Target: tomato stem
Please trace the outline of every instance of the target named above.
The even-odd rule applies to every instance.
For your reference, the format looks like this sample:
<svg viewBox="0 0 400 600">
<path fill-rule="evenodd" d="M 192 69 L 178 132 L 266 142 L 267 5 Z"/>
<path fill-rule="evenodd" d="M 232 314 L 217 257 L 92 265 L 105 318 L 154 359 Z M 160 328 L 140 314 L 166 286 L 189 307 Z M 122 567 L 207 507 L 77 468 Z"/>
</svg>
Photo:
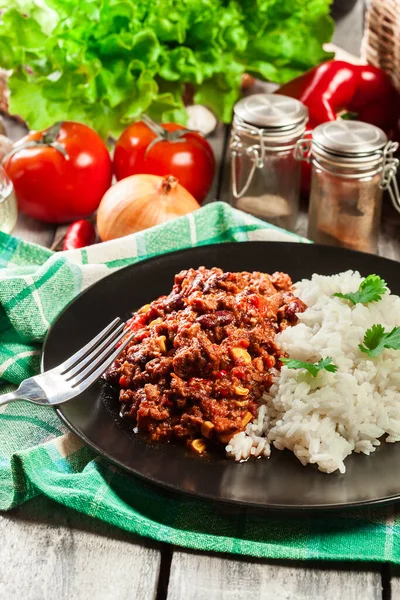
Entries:
<svg viewBox="0 0 400 600">
<path fill-rule="evenodd" d="M 5 161 L 21 150 L 43 146 L 52 147 L 63 155 L 66 160 L 69 160 L 69 156 L 64 147 L 56 141 L 63 123 L 62 122 L 58 122 L 43 132 L 41 140 L 32 140 L 25 142 L 16 143 L 8 154 L 3 157 L 2 163 L 5 163 Z"/>
<path fill-rule="evenodd" d="M 149 144 L 145 152 L 145 158 L 154 145 L 161 141 L 166 141 L 176 143 L 184 141 L 183 139 L 187 133 L 200 133 L 195 130 L 186 129 L 186 128 L 169 131 L 158 124 L 151 119 L 148 115 L 142 114 L 142 120 L 157 137 Z"/>
<path fill-rule="evenodd" d="M 61 122 L 57 122 L 49 128 L 43 132 L 42 138 L 42 142 L 50 145 L 56 141 L 60 132 L 63 123 Z"/>
<path fill-rule="evenodd" d="M 160 138 L 165 140 L 166 130 L 159 125 L 154 121 L 147 115 L 146 114 L 142 114 L 142 120 L 149 128 L 155 134 Z"/>
</svg>

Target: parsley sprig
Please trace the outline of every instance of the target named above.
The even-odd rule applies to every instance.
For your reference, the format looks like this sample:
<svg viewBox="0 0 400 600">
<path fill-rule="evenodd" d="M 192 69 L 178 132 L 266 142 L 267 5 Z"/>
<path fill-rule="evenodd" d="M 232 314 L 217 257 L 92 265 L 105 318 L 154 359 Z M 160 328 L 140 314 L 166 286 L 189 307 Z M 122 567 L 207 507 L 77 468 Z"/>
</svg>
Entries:
<svg viewBox="0 0 400 600">
<path fill-rule="evenodd" d="M 381 300 L 382 296 L 387 290 L 387 285 L 385 281 L 377 275 L 372 274 L 367 276 L 361 284 L 356 292 L 346 294 L 338 293 L 334 293 L 333 296 L 348 300 L 353 304 L 361 303 L 365 304 L 371 302 L 376 302 Z"/>
<path fill-rule="evenodd" d="M 324 369 L 329 372 L 336 372 L 338 368 L 334 363 L 333 365 L 333 360 L 331 357 L 327 357 L 319 360 L 317 363 L 310 363 L 296 360 L 288 358 L 280 358 L 280 360 L 283 364 L 289 368 L 294 369 L 305 369 L 315 378 L 321 370 Z"/>
<path fill-rule="evenodd" d="M 358 348 L 370 357 L 377 357 L 385 348 L 390 349 L 400 349 L 400 327 L 396 327 L 387 333 L 381 324 L 376 324 L 367 330 L 364 336 L 364 347 L 361 343 Z"/>
</svg>

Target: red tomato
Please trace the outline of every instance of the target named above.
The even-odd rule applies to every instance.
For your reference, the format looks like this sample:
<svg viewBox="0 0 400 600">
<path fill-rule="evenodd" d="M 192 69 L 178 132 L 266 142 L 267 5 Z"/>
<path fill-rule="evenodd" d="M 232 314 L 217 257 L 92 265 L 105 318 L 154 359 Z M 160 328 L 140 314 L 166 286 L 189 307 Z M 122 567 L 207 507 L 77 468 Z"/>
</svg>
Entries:
<svg viewBox="0 0 400 600">
<path fill-rule="evenodd" d="M 106 146 L 97 133 L 88 126 L 74 122 L 62 122 L 58 131 L 57 126 L 41 132 L 30 133 L 19 144 L 26 144 L 36 140 L 39 145 L 29 148 L 22 148 L 6 160 L 4 167 L 13 182 L 20 210 L 33 217 L 49 223 L 59 223 L 76 220 L 89 215 L 97 208 L 104 194 L 111 185 L 112 175 L 112 162 Z M 59 150 L 50 145 L 52 139 Z M 67 156 L 60 151 L 64 150 Z"/>
<path fill-rule="evenodd" d="M 214 177 L 215 167 L 215 161 L 212 149 L 206 139 L 196 132 L 187 132 L 184 127 L 174 123 L 167 123 L 160 125 L 164 132 L 160 137 L 141 120 L 127 127 L 117 142 L 114 155 L 114 171 L 118 180 L 136 174 L 150 174 L 162 176 L 171 175 L 175 176 L 181 185 L 187 189 L 195 198 L 198 202 L 202 202 L 208 194 Z M 178 137 L 173 133 L 182 130 L 182 136 Z"/>
</svg>

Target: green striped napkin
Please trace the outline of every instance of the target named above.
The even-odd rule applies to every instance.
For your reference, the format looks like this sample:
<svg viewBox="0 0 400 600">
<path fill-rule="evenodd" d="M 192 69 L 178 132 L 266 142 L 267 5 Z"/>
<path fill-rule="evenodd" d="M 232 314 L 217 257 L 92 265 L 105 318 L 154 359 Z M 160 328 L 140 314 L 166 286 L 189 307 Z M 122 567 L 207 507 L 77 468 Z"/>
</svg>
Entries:
<svg viewBox="0 0 400 600">
<path fill-rule="evenodd" d="M 242 508 L 226 509 L 212 503 L 170 493 L 127 475 L 97 456 L 64 428 L 52 410 L 20 402 L 0 407 L 0 510 L 8 510 L 37 495 L 44 494 L 62 504 L 140 535 L 185 547 L 273 558 L 400 561 L 400 518 L 392 507 L 383 509 L 375 508 L 317 516 L 285 517 L 268 513 L 254 513 Z M 49 327 L 66 304 L 89 285 L 117 269 L 151 256 L 181 248 L 226 241 L 271 240 L 308 241 L 262 222 L 221 203 L 213 203 L 190 215 L 129 237 L 79 250 L 55 254 L 48 250 L 0 233 L 0 393 L 11 390 L 26 377 L 38 372 L 42 340 Z"/>
</svg>

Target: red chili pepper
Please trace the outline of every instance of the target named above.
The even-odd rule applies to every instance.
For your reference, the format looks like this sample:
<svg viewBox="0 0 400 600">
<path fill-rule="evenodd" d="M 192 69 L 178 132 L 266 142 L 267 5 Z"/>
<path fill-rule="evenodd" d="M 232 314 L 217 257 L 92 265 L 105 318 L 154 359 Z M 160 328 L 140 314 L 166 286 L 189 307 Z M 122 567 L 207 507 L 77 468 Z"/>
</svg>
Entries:
<svg viewBox="0 0 400 600">
<path fill-rule="evenodd" d="M 246 349 L 250 346 L 250 342 L 247 340 L 243 339 L 238 342 L 238 346 L 242 347 L 242 348 Z"/>
<path fill-rule="evenodd" d="M 238 377 L 236 378 L 242 379 L 244 378 L 246 373 L 244 368 L 240 366 L 238 366 L 232 368 L 231 373 L 232 375 Z"/>
<path fill-rule="evenodd" d="M 226 376 L 227 375 L 227 371 L 225 370 L 221 370 L 217 372 L 214 377 L 216 378 L 214 379 L 218 379 Z"/>
<path fill-rule="evenodd" d="M 136 334 L 134 338 L 136 342 L 142 341 L 146 338 L 150 336 L 150 333 L 147 331 L 143 331 L 143 332 Z"/>
<path fill-rule="evenodd" d="M 259 296 L 257 295 L 253 295 L 249 297 L 250 304 L 251 303 L 255 308 L 259 308 L 261 305 L 261 300 Z"/>
<path fill-rule="evenodd" d="M 92 224 L 86 220 L 80 220 L 73 223 L 68 227 L 63 244 L 63 250 L 71 250 L 81 248 L 92 245 L 96 239 L 96 232 Z"/>
<path fill-rule="evenodd" d="M 143 327 L 146 323 L 147 318 L 145 314 L 143 313 L 137 313 L 139 314 L 135 314 L 132 318 L 128 320 L 126 324 L 128 328 L 132 331 L 137 331 Z"/>
<path fill-rule="evenodd" d="M 400 98 L 389 77 L 382 69 L 368 65 L 356 65 L 342 61 L 331 60 L 321 64 L 280 87 L 276 93 L 296 98 L 305 104 L 309 111 L 309 119 L 307 130 L 310 131 L 319 124 L 329 121 L 335 120 L 346 113 L 352 118 L 372 124 L 383 129 L 390 139 L 396 138 L 398 134 L 398 121 L 400 114 Z M 305 174 L 310 172 L 310 166 L 303 162 L 305 169 Z M 308 186 L 304 185 L 304 192 Z"/>
<path fill-rule="evenodd" d="M 127 376 L 123 375 L 121 375 L 121 376 L 119 379 L 119 384 L 121 388 L 127 388 L 129 385 L 129 380 Z"/>
</svg>

